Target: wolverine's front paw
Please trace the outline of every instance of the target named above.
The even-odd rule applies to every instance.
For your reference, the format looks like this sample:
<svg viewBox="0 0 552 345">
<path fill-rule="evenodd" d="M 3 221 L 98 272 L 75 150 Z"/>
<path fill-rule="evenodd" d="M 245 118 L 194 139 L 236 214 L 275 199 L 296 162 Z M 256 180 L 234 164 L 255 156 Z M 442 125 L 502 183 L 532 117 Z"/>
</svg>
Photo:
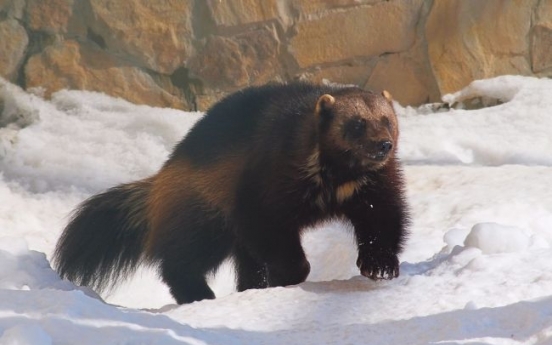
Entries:
<svg viewBox="0 0 552 345">
<path fill-rule="evenodd" d="M 397 255 L 390 253 L 378 253 L 370 252 L 372 253 L 360 254 L 357 260 L 357 267 L 359 268 L 362 275 L 374 280 L 389 279 L 395 278 L 399 276 L 399 261 Z"/>
</svg>

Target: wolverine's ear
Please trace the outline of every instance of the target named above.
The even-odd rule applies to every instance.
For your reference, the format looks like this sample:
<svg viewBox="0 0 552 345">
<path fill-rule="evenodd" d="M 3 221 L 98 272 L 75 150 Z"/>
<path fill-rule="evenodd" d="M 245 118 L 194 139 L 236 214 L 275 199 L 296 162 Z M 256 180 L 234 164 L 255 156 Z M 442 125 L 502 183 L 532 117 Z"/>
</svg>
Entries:
<svg viewBox="0 0 552 345">
<path fill-rule="evenodd" d="M 393 99 L 391 94 L 387 91 L 385 90 L 382 92 L 382 96 L 386 98 L 389 103 L 391 103 Z"/>
<path fill-rule="evenodd" d="M 332 96 L 328 94 L 323 94 L 325 95 L 320 96 L 317 102 L 315 110 L 316 115 L 319 115 L 329 110 L 335 102 L 335 98 Z"/>
</svg>

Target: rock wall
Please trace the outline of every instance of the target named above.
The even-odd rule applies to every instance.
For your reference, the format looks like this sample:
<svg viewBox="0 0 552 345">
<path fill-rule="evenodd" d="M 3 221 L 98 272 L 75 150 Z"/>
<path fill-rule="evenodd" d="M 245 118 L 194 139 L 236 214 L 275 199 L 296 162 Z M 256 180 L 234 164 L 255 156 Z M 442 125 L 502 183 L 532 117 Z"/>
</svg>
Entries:
<svg viewBox="0 0 552 345">
<path fill-rule="evenodd" d="M 354 84 L 365 88 L 389 90 L 400 103 L 412 105 L 439 100 L 442 94 L 458 90 L 473 80 L 507 74 L 552 76 L 552 0 L 239 0 L 0 0 L 0 75 L 26 88 L 43 87 L 46 95 L 63 88 L 99 91 L 138 103 L 192 110 L 203 110 L 224 95 L 249 85 L 258 85 L 273 80 L 284 81 L 298 79 Z"/>
</svg>

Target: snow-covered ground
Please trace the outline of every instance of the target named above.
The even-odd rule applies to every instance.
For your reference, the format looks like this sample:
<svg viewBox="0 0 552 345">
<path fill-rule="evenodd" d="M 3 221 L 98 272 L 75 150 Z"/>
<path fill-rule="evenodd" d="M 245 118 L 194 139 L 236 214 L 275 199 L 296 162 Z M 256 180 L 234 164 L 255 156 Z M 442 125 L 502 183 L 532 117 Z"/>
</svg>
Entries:
<svg viewBox="0 0 552 345">
<path fill-rule="evenodd" d="M 552 80 L 517 77 L 502 77 L 475 83 L 456 94 L 444 97 L 450 103 L 476 96 L 500 100 L 501 105 L 477 110 L 432 110 L 430 106 L 416 109 L 397 106 L 402 133 L 400 155 L 405 165 L 409 201 L 413 212 L 412 234 L 401 260 L 401 277 L 391 281 L 373 282 L 359 275 L 355 265 L 356 253 L 347 224 L 330 223 L 306 234 L 303 241 L 313 270 L 306 283 L 296 286 L 235 293 L 231 265 L 225 265 L 211 283 L 219 298 L 176 307 L 166 288 L 151 270 L 140 270 L 135 277 L 101 299 L 92 291 L 61 280 L 47 262 L 70 212 L 82 199 L 116 184 L 142 178 L 158 170 L 173 146 L 202 114 L 139 106 L 100 94 L 77 91 L 60 91 L 49 102 L 0 80 L 0 316 L 0 344 L 448 344 L 552 344 Z"/>
</svg>

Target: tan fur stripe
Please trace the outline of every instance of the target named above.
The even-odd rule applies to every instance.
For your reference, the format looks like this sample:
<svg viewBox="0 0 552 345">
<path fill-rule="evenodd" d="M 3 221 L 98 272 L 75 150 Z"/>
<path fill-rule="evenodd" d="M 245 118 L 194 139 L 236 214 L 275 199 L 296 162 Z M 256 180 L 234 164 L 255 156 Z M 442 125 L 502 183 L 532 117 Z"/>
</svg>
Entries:
<svg viewBox="0 0 552 345">
<path fill-rule="evenodd" d="M 356 180 L 347 182 L 337 187 L 336 192 L 336 200 L 338 204 L 342 203 L 346 200 L 352 197 L 356 191 L 362 187 L 362 186 L 367 182 L 363 179 L 359 180 Z"/>
<path fill-rule="evenodd" d="M 128 222 L 128 227 L 133 228 L 142 226 L 149 220 L 146 213 L 147 207 L 147 203 L 152 179 L 150 178 L 144 180 L 121 186 L 130 192 L 128 199 L 125 200 L 122 207 L 128 210 L 127 218 Z"/>
<path fill-rule="evenodd" d="M 321 170 L 319 158 L 320 158 L 320 152 L 318 146 L 317 146 L 314 151 L 307 159 L 306 163 L 302 168 L 305 178 L 311 179 L 318 185 L 322 185 L 322 178 L 320 175 L 320 170 Z"/>
<path fill-rule="evenodd" d="M 196 167 L 186 160 L 173 161 L 170 165 L 163 167 L 153 179 L 151 191 L 148 202 L 148 218 L 151 223 L 151 230 L 146 241 L 146 247 L 148 252 L 153 249 L 155 238 L 159 238 L 164 235 L 159 233 L 164 228 L 163 224 L 172 216 L 180 212 L 187 200 L 192 197 L 201 198 L 202 201 L 211 206 L 213 210 L 217 210 L 226 215 L 230 214 L 234 205 L 237 185 L 237 179 L 245 165 L 244 160 L 244 155 L 236 154 L 204 167 Z"/>
</svg>

